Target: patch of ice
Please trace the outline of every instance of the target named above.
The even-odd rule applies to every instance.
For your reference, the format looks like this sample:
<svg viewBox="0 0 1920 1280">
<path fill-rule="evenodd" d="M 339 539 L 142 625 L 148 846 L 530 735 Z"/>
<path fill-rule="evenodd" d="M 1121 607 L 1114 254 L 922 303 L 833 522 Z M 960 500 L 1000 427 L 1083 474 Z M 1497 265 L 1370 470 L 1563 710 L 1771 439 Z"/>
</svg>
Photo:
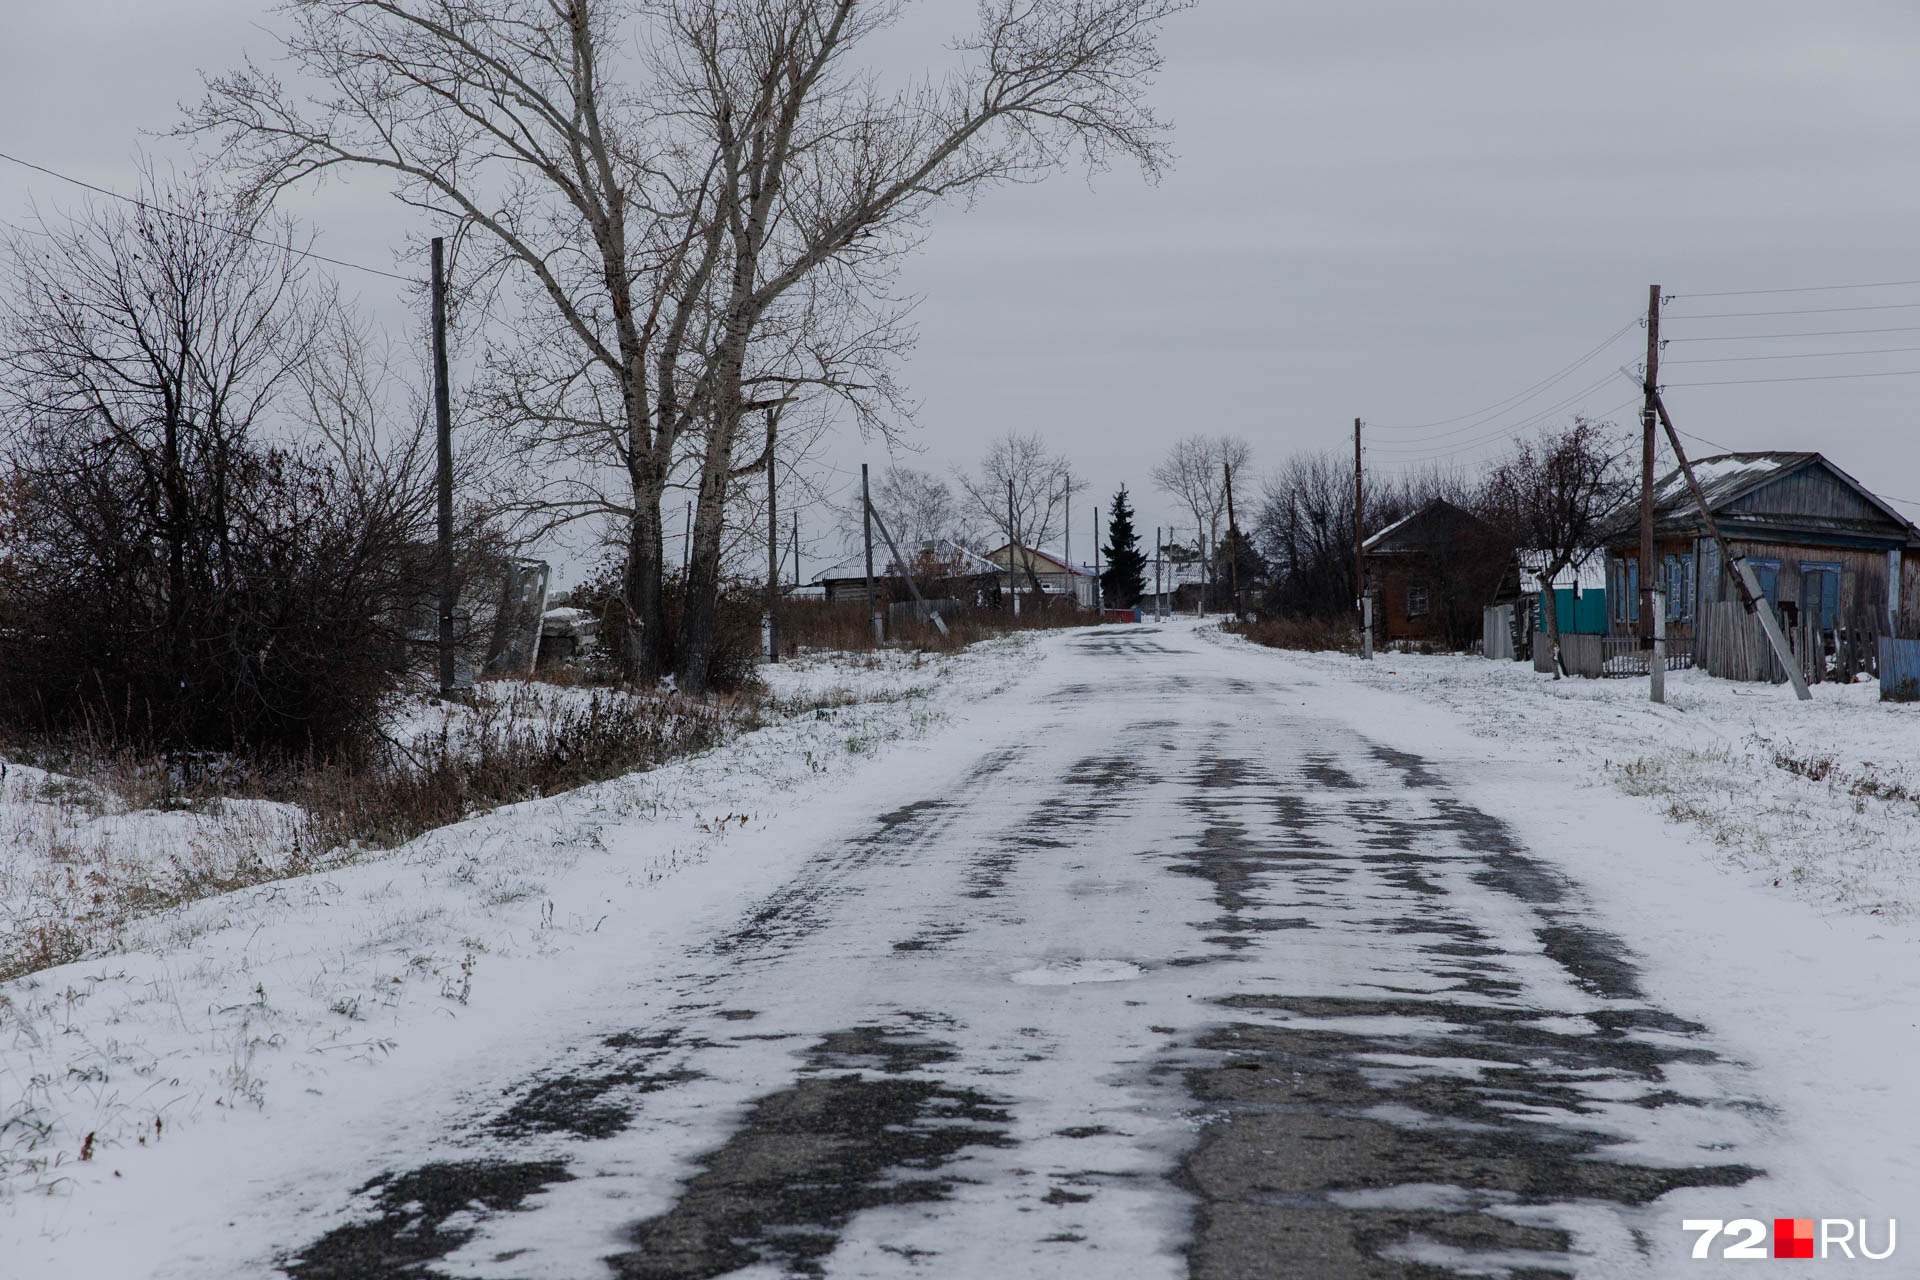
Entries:
<svg viewBox="0 0 1920 1280">
<path fill-rule="evenodd" d="M 1035 986 L 1068 985 L 1084 983 L 1122 981 L 1139 977 L 1143 971 L 1140 966 L 1125 961 L 1076 959 L 1059 961 L 1013 974 L 1011 980 L 1017 984 Z"/>
</svg>

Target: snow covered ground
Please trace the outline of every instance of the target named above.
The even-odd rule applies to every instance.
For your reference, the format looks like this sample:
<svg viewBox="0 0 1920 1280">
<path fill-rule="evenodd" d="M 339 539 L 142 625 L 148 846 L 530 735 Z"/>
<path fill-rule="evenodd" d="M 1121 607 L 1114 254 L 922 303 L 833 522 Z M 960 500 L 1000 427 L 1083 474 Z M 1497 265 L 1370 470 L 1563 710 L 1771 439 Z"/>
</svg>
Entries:
<svg viewBox="0 0 1920 1280">
<path fill-rule="evenodd" d="M 367 1117 L 551 1064 L 563 1026 L 629 1027 L 692 971 L 687 942 L 734 926 L 743 905 L 775 896 L 813 856 L 1021 733 L 1043 739 L 1075 724 L 1074 632 L 983 644 L 951 658 L 820 659 L 775 670 L 777 722 L 698 759 L 471 819 L 365 863 L 163 911 L 137 924 L 125 952 L 0 985 L 0 1254 L 11 1277 L 183 1274 L 172 1259 L 259 1257 L 262 1242 L 308 1240 L 316 1207 L 290 1167 L 353 1166 L 374 1143 L 393 1161 L 420 1160 L 431 1135 L 370 1134 Z M 1810 707 L 1786 690 L 1674 674 L 1666 708 L 1647 705 L 1642 681 L 1552 681 L 1519 664 L 1399 655 L 1375 661 L 1264 650 L 1183 621 L 1161 628 L 1167 681 L 1190 669 L 1211 683 L 1204 716 L 1242 721 L 1253 736 L 1276 709 L 1409 753 L 1579 887 L 1585 909 L 1630 951 L 1650 1000 L 1706 1027 L 1752 1108 L 1646 1110 L 1647 1150 L 1713 1143 L 1688 1125 L 1721 1114 L 1728 1156 L 1766 1171 L 1747 1185 L 1670 1191 L 1642 1219 L 1643 1236 L 1595 1263 L 1591 1274 L 1720 1274 L 1719 1264 L 1687 1263 L 1684 1218 L 1870 1218 L 1876 1242 L 1920 1190 L 1920 1107 L 1909 1098 L 1908 1064 L 1920 1056 L 1920 938 L 1914 879 L 1920 858 L 1920 708 L 1879 705 L 1871 687 L 1818 687 Z M 1007 989 L 1049 999 L 1176 982 L 1182 968 L 1148 967 L 1117 938 L 1109 949 L 1006 957 Z M 686 1172 L 733 1111 L 694 1086 L 678 1107 L 708 1108 L 667 1156 Z M 1162 1207 L 1123 1211 L 1112 1229 L 1159 1241 L 1180 1222 Z M 1135 877 L 1147 903 L 1164 901 L 1142 872 L 1094 871 L 1073 880 L 1074 893 L 1120 893 L 1100 877 Z M 775 1069 L 789 1051 L 748 1035 L 724 1056 Z M 1095 1064 L 1063 1060 L 1030 1070 L 1080 1089 Z M 1128 1255 L 1117 1238 L 1118 1274 L 1162 1274 L 1168 1256 Z M 825 988 L 793 992 L 793 1016 L 858 994 Z M 1172 985 L 1154 1017 L 1197 1016 Z M 904 1266 L 881 1246 L 861 1265 L 886 1275 Z M 671 1198 L 674 1178 L 650 1171 L 649 1195 Z M 637 1147 L 613 1155 L 636 1166 L 660 1155 Z M 1024 1061 L 1012 1030 L 1005 1038 L 1008 1070 Z M 1271 936 L 1311 955 L 1305 931 Z M 230 1205 L 235 1242 L 212 1239 Z M 1159 924 L 1141 919 L 1142 953 Z"/>
<path fill-rule="evenodd" d="M 1726 681 L 1692 670 L 1668 672 L 1666 705 L 1651 704 L 1645 679 L 1551 679 L 1526 664 L 1455 655 L 1382 654 L 1371 665 L 1332 653 L 1288 656 L 1309 669 L 1442 707 L 1489 751 L 1517 750 L 1528 758 L 1550 750 L 1555 763 L 1570 766 L 1560 790 L 1614 789 L 1650 799 L 1659 812 L 1707 839 L 1706 856 L 1747 885 L 1778 889 L 1822 911 L 1913 919 L 1920 908 L 1920 706 L 1880 702 L 1876 682 L 1814 685 L 1811 703 L 1798 702 L 1789 687 Z"/>
<path fill-rule="evenodd" d="M 265 1117 L 303 1099 L 343 1099 L 399 1055 L 426 1063 L 423 1041 L 455 1053 L 476 994 L 512 994 L 487 1004 L 489 1016 L 509 1016 L 514 1001 L 565 989 L 581 952 L 604 958 L 669 907 L 654 887 L 674 876 L 720 887 L 748 874 L 726 856 L 742 831 L 763 826 L 785 799 L 847 788 L 858 765 L 894 742 L 922 737 L 955 707 L 1020 677 L 1030 640 L 1012 637 L 946 657 L 894 652 L 810 657 L 769 670 L 771 725 L 696 758 L 549 798 L 498 809 L 352 864 L 155 911 L 120 911 L 112 921 L 113 954 L 40 971 L 0 986 L 0 1205 L 13 1200 L 13 1228 L 61 1235 L 68 1208 L 81 1206 L 140 1149 L 175 1144 L 213 1120 L 212 1157 L 222 1141 L 255 1141 Z M 0 863 L 0 901 L 14 911 L 51 900 L 34 876 L 114 872 L 118 879 L 167 886 L 230 872 L 235 861 L 283 850 L 300 817 L 288 806 L 235 802 L 211 812 L 133 812 L 81 784 L 14 764 L 0 793 L 0 837 L 13 836 Z M 57 867 L 27 866 L 16 851 L 46 849 L 49 824 L 74 852 Z M 448 727 L 423 713 L 419 734 Z"/>
</svg>

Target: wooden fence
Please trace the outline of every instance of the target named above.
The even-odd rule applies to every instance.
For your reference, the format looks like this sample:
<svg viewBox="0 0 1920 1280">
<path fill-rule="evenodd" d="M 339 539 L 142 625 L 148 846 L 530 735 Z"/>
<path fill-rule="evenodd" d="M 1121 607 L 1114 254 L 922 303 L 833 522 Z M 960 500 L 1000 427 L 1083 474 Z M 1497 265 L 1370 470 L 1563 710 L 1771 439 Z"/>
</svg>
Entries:
<svg viewBox="0 0 1920 1280">
<path fill-rule="evenodd" d="M 1716 677 L 1743 681 L 1786 682 L 1787 673 L 1773 652 L 1758 616 L 1748 613 L 1737 600 L 1702 604 L 1696 624 L 1696 649 L 1699 665 Z M 1782 627 L 1793 661 L 1809 684 L 1830 680 L 1849 681 L 1859 672 L 1879 672 L 1884 662 L 1883 638 L 1873 628 L 1850 626 L 1821 630 L 1807 622 Z"/>
<path fill-rule="evenodd" d="M 1611 677 L 1647 676 L 1651 650 L 1641 649 L 1638 635 L 1628 634 L 1603 636 L 1603 675 Z M 1692 641 L 1686 638 L 1668 637 L 1665 642 L 1665 668 L 1671 671 L 1694 666 L 1694 653 Z"/>
<path fill-rule="evenodd" d="M 1483 607 L 1483 656 L 1492 659 L 1515 660 L 1514 608 L 1511 604 Z"/>
<path fill-rule="evenodd" d="M 1604 636 L 1580 633 L 1562 633 L 1561 638 L 1561 658 L 1567 674 L 1595 678 L 1605 675 Z M 1544 673 L 1553 672 L 1552 648 L 1547 633 L 1535 631 L 1533 649 L 1535 670 Z"/>
</svg>

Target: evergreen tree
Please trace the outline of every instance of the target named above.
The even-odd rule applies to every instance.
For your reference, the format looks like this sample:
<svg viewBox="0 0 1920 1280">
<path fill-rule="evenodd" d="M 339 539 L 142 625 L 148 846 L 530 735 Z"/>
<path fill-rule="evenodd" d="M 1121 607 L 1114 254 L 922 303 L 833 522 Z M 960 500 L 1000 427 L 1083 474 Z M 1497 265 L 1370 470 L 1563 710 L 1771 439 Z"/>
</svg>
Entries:
<svg viewBox="0 0 1920 1280">
<path fill-rule="evenodd" d="M 1123 484 L 1113 499 L 1107 545 L 1103 551 L 1109 565 L 1101 575 L 1103 597 L 1107 608 L 1130 608 L 1138 603 L 1145 590 L 1144 568 L 1147 559 L 1139 549 L 1133 523 L 1133 512 Z"/>
</svg>

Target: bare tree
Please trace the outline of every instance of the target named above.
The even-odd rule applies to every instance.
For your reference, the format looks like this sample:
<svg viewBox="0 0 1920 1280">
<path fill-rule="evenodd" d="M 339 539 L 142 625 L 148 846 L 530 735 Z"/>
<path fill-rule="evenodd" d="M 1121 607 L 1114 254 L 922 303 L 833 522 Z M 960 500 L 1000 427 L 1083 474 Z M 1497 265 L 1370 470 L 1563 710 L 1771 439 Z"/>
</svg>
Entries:
<svg viewBox="0 0 1920 1280">
<path fill-rule="evenodd" d="M 886 525 L 904 551 L 947 540 L 970 547 L 974 541 L 972 513 L 962 509 L 948 483 L 935 474 L 909 467 L 891 464 L 872 483 L 872 500 Z M 854 540 L 859 538 L 860 515 L 857 502 L 847 514 L 846 526 Z"/>
<path fill-rule="evenodd" d="M 1195 434 L 1177 441 L 1150 473 L 1157 487 L 1176 499 L 1192 517 L 1200 545 L 1197 549 L 1212 574 L 1212 550 L 1219 542 L 1221 526 L 1227 515 L 1225 472 L 1230 467 L 1236 475 L 1243 472 L 1251 457 L 1251 446 L 1238 437 Z"/>
<path fill-rule="evenodd" d="M 1010 433 L 994 441 L 973 475 L 956 472 L 956 478 L 973 509 L 971 513 L 1008 540 L 1008 576 L 1017 571 L 1014 561 L 1015 548 L 1034 549 L 1058 534 L 1070 495 L 1085 489 L 1085 481 L 1073 478 L 1067 458 L 1051 453 L 1038 435 Z M 1042 589 L 1030 555 L 1023 557 L 1031 590 L 1038 596 Z"/>
<path fill-rule="evenodd" d="M 1126 154 L 1153 174 L 1164 161 L 1163 128 L 1144 104 L 1160 21 L 1190 0 L 984 0 L 977 33 L 957 43 L 959 69 L 888 93 L 854 59 L 862 45 L 897 18 L 902 0 L 656 0 L 625 7 L 588 0 L 294 0 L 287 46 L 297 67 L 332 86 L 333 97 L 305 101 L 255 67 L 214 80 L 190 127 L 215 133 L 262 194 L 347 163 L 392 173 L 401 196 L 489 245 L 486 265 L 527 286 L 513 348 L 551 353 L 505 379 L 510 403 L 588 464 L 612 455 L 626 470 L 631 502 L 599 503 L 599 514 L 629 522 L 626 598 L 638 624 L 629 664 L 637 675 L 662 671 L 671 650 L 660 628 L 661 498 L 677 464 L 690 465 L 698 502 L 690 577 L 675 659 L 683 689 L 704 688 L 713 638 L 730 485 L 767 463 L 743 444 L 747 419 L 812 388 L 846 401 L 871 425 L 888 405 L 888 385 L 876 378 L 907 339 L 884 288 L 935 206 L 1000 183 L 1039 180 L 1078 154 L 1092 166 Z M 613 77 L 624 48 L 638 47 L 642 88 L 629 90 Z M 591 512 L 597 494 L 573 491 L 555 498 Z"/>
<path fill-rule="evenodd" d="M 0 713 L 45 730 L 83 725 L 113 737 L 161 745 L 290 754 L 344 750 L 364 740 L 406 663 L 406 611 L 425 575 L 414 541 L 430 523 L 419 476 L 374 468 L 371 442 L 343 428 L 330 445 L 308 437 L 281 403 L 356 334 L 327 290 L 307 279 L 291 227 L 227 205 L 205 188 L 146 176 L 138 207 L 95 206 L 12 237 L 0 353 L 1 491 L 14 495 L 3 532 L 18 578 L 0 607 Z M 342 405 L 314 383 L 311 405 Z"/>
<path fill-rule="evenodd" d="M 1496 466 L 1486 483 L 1482 509 L 1531 558 L 1526 567 L 1539 581 L 1545 630 L 1553 652 L 1556 680 L 1564 671 L 1553 579 L 1597 549 L 1603 526 L 1633 498 L 1636 490 L 1615 425 L 1577 416 L 1569 426 L 1543 431 L 1535 441 L 1517 440 L 1510 454 Z"/>
<path fill-rule="evenodd" d="M 1246 532 L 1270 568 L 1267 608 L 1286 616 L 1330 618 L 1350 615 L 1361 588 L 1354 579 L 1354 479 L 1351 456 L 1333 451 L 1312 451 L 1293 454 L 1261 482 L 1259 503 Z M 1436 468 L 1394 478 L 1368 475 L 1363 493 L 1364 534 L 1372 535 L 1440 497 L 1471 511 L 1479 506 L 1474 484 L 1464 473 Z"/>
</svg>

